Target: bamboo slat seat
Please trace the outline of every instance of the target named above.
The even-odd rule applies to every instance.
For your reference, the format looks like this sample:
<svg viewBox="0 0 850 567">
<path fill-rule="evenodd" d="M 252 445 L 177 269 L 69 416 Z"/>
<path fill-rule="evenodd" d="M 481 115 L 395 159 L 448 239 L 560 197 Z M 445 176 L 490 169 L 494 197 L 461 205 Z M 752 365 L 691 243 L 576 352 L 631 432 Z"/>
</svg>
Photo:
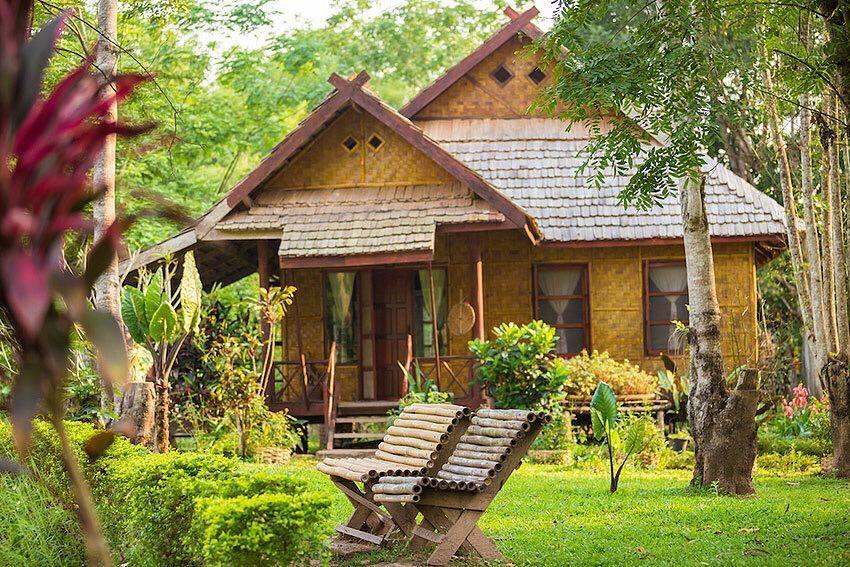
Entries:
<svg viewBox="0 0 850 567">
<path fill-rule="evenodd" d="M 401 504 L 412 500 L 407 493 L 413 494 L 422 487 L 407 487 L 417 479 L 427 477 L 442 467 L 469 425 L 471 410 L 467 407 L 450 404 L 414 404 L 405 408 L 385 433 L 374 456 L 341 458 L 328 457 L 317 464 L 318 470 L 330 476 L 331 480 L 348 498 L 354 507 L 354 511 L 346 524 L 340 524 L 336 529 L 340 533 L 381 545 L 396 527 L 409 536 L 414 524 L 415 512 L 412 518 Z M 379 480 L 389 479 L 386 487 Z M 376 484 L 382 487 L 375 491 Z M 362 483 L 362 490 L 356 483 Z"/>
<path fill-rule="evenodd" d="M 412 530 L 412 545 L 416 547 L 438 544 L 428 560 L 428 565 L 445 565 L 459 548 L 477 552 L 487 561 L 504 559 L 493 542 L 475 524 L 511 474 L 520 464 L 522 458 L 544 425 L 552 420 L 549 415 L 521 410 L 501 410 L 479 409 L 471 419 L 471 423 L 442 465 L 432 474 L 402 477 L 390 476 L 381 477 L 371 486 L 374 502 L 389 506 L 405 503 L 403 520 L 418 512 L 423 516 L 421 523 Z M 391 514 L 395 517 L 392 507 L 388 508 Z"/>
</svg>

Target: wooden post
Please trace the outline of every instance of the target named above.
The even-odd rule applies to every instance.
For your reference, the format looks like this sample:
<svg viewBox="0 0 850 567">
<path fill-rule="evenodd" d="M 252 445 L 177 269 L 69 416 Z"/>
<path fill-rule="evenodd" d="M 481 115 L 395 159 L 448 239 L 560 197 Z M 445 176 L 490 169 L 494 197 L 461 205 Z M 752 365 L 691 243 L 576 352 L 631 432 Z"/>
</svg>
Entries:
<svg viewBox="0 0 850 567">
<path fill-rule="evenodd" d="M 437 388 L 441 388 L 441 366 L 439 344 L 439 330 L 437 326 L 437 316 L 435 296 L 433 272 L 431 263 L 429 263 L 429 280 L 430 300 L 433 335 L 435 359 L 436 373 Z"/>
<path fill-rule="evenodd" d="M 329 355 L 324 399 L 325 403 L 325 422 L 327 437 L 326 449 L 331 450 L 334 448 L 334 439 L 336 415 L 336 402 L 337 398 L 335 377 L 336 342 L 332 342 Z"/>
<path fill-rule="evenodd" d="M 299 302 L 296 297 L 294 301 L 297 342 L 298 351 L 302 377 L 302 395 L 305 413 L 310 410 L 310 403 L 308 393 L 308 386 L 309 382 L 308 378 L 306 360 L 303 348 L 302 328 Z M 291 279 L 293 284 L 296 284 L 294 270 L 290 270 Z"/>
<path fill-rule="evenodd" d="M 261 289 L 268 290 L 270 286 L 268 243 L 266 240 L 257 240 L 257 254 L 259 285 Z M 269 344 L 269 340 L 271 336 L 271 329 L 268 321 L 261 312 L 260 316 L 261 330 L 263 345 L 262 351 L 264 361 L 268 355 L 268 349 L 272 348 L 272 356 L 274 356 L 275 344 Z M 266 385 L 266 392 L 267 402 L 271 402 L 274 389 L 274 380 L 272 377 Z"/>
<path fill-rule="evenodd" d="M 486 338 L 484 316 L 483 260 L 482 259 L 480 240 L 476 237 L 473 241 L 472 246 L 472 263 L 473 305 L 475 316 L 474 331 L 474 335 L 476 339 L 484 340 Z M 479 399 L 483 399 L 485 394 L 480 385 L 475 384 L 475 397 Z M 492 400 L 488 399 L 488 407 L 494 407 Z"/>
<path fill-rule="evenodd" d="M 473 305 L 475 313 L 475 324 L 474 328 L 475 338 L 485 340 L 484 305 L 483 272 L 483 263 L 480 245 L 480 241 L 476 238 L 473 243 Z"/>
<path fill-rule="evenodd" d="M 408 334 L 406 343 L 407 351 L 404 368 L 405 371 L 403 375 L 401 397 L 403 397 L 407 395 L 409 388 L 408 376 L 411 371 L 413 356 L 413 348 L 412 335 Z"/>
</svg>

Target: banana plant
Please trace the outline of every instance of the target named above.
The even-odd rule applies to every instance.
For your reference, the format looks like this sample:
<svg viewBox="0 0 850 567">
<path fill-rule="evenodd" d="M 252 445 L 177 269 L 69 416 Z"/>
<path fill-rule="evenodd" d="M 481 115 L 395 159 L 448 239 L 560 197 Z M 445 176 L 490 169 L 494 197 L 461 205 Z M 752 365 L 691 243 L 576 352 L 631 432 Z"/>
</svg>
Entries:
<svg viewBox="0 0 850 567">
<path fill-rule="evenodd" d="M 640 423 L 633 421 L 623 430 L 617 427 L 618 417 L 618 410 L 616 398 L 613 390 L 610 385 L 600 381 L 591 400 L 590 407 L 592 426 L 595 438 L 606 443 L 609 460 L 610 482 L 610 492 L 614 493 L 617 489 L 621 473 L 629 457 L 634 453 L 640 452 L 646 444 L 647 435 L 646 430 Z M 621 452 L 625 454 L 622 461 L 615 470 L 615 457 Z"/>
<path fill-rule="evenodd" d="M 124 286 L 121 306 L 123 320 L 132 339 L 149 351 L 153 362 L 150 373 L 156 392 L 155 419 L 155 446 L 158 451 L 165 452 L 169 449 L 170 389 L 170 376 L 178 354 L 187 338 L 199 329 L 202 286 L 192 251 L 184 255 L 179 285 L 174 290 L 172 283 L 176 278 L 178 264 L 171 257 L 164 258 L 162 267 L 150 274 L 140 274 L 137 286 Z"/>
<path fill-rule="evenodd" d="M 661 389 L 670 393 L 673 405 L 676 413 L 681 415 L 686 405 L 690 388 L 690 384 L 686 375 L 681 376 L 677 375 L 675 362 L 665 354 L 660 355 L 664 368 L 659 370 L 657 374 Z"/>
</svg>

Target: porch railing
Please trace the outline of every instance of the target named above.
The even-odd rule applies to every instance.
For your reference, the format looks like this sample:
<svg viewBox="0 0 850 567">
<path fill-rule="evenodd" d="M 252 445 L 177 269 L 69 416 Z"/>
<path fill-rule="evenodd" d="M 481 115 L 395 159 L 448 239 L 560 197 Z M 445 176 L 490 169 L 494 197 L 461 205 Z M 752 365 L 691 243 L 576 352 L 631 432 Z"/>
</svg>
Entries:
<svg viewBox="0 0 850 567">
<path fill-rule="evenodd" d="M 277 361 L 273 364 L 272 379 L 272 390 L 269 397 L 270 403 L 299 403 L 308 409 L 311 403 L 322 404 L 324 400 L 324 393 L 328 377 L 328 360 L 309 360 L 303 359 L 299 361 Z"/>
<path fill-rule="evenodd" d="M 329 375 L 328 359 L 308 360 L 299 360 L 276 361 L 273 365 L 271 385 L 268 398 L 269 405 L 279 406 L 284 404 L 294 410 L 293 406 L 308 411 L 312 408 L 317 410 L 326 406 Z M 435 383 L 441 391 L 453 391 L 457 401 L 469 401 L 481 397 L 478 388 L 474 383 L 476 368 L 475 359 L 470 355 L 445 355 L 440 357 L 440 371 L 438 377 L 436 359 L 432 357 L 420 357 L 416 359 L 423 375 Z"/>
<path fill-rule="evenodd" d="M 476 369 L 475 358 L 470 355 L 441 355 L 440 360 L 440 371 L 438 376 L 436 358 L 430 357 L 420 357 L 416 359 L 423 375 L 435 383 L 440 391 L 451 391 L 456 393 L 455 400 L 470 399 L 478 395 L 474 381 Z"/>
</svg>

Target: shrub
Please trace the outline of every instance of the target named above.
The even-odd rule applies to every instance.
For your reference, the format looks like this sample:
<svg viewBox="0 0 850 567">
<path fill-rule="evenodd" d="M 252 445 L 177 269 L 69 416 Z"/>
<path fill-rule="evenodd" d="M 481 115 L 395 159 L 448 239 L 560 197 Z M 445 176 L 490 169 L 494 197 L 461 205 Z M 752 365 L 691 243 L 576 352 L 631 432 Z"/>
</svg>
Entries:
<svg viewBox="0 0 850 567">
<path fill-rule="evenodd" d="M 494 340 L 471 340 L 468 347 L 479 363 L 477 380 L 484 386 L 488 394 L 495 399 L 497 407 L 504 408 L 538 409 L 549 405 L 552 399 L 561 393 L 565 377 L 563 360 L 555 355 L 556 340 L 555 329 L 540 321 L 534 321 L 520 327 L 514 323 L 507 323 L 493 329 Z"/>
<path fill-rule="evenodd" d="M 245 464 L 238 460 L 216 455 L 193 453 L 153 454 L 118 437 L 97 461 L 90 461 L 81 448 L 96 430 L 89 424 L 68 422 L 66 426 L 71 444 L 92 487 L 104 529 L 121 563 L 143 566 L 225 564 L 243 559 L 242 564 L 251 563 L 252 552 L 256 564 L 286 563 L 298 554 L 315 553 L 324 534 L 324 525 L 317 521 L 329 505 L 329 501 L 318 493 L 309 491 L 304 481 L 276 468 Z M 0 550 L 0 564 L 68 564 L 84 552 L 79 543 L 79 532 L 70 509 L 72 503 L 66 474 L 61 464 L 56 434 L 48 424 L 37 420 L 34 424 L 33 440 L 27 464 L 62 502 L 57 502 L 40 486 L 28 478 L 12 479 L 0 476 L 0 512 L 8 505 L 10 512 L 0 517 L 0 546 L 12 541 L 25 543 Z M 274 540 L 246 539 L 236 526 L 247 517 L 246 526 L 260 526 L 276 535 Z M 219 513 L 233 511 L 234 518 L 222 517 L 213 522 L 206 516 L 199 516 L 200 500 L 217 499 Z M 0 421 L 0 457 L 15 459 L 10 429 L 7 422 Z M 211 549 L 202 548 L 196 535 L 210 529 L 221 536 Z M 3 518 L 15 518 L 15 526 L 5 529 Z M 231 558 L 226 560 L 210 559 L 214 556 Z M 36 530 L 40 533 L 31 537 L 25 535 Z M 300 542 L 297 552 L 291 542 Z M 13 560 L 18 554 L 27 561 Z M 282 529 L 288 537 L 279 537 Z"/>
<path fill-rule="evenodd" d="M 815 456 L 823 456 L 832 452 L 831 441 L 815 437 L 785 437 L 778 434 L 769 427 L 761 427 L 758 432 L 758 449 L 759 453 L 767 453 L 786 454 L 793 451 L 800 454 Z"/>
<path fill-rule="evenodd" d="M 111 537 L 115 542 L 126 542 L 126 560 L 133 565 L 190 565 L 205 564 L 204 555 L 213 551 L 201 547 L 197 535 L 210 527 L 211 519 L 206 516 L 197 516 L 201 500 L 212 498 L 222 500 L 251 498 L 261 495 L 282 495 L 299 502 L 303 510 L 294 505 L 287 507 L 283 499 L 273 500 L 264 505 L 273 507 L 273 513 L 266 520 L 270 525 L 284 517 L 287 510 L 297 510 L 297 516 L 323 513 L 329 502 L 306 490 L 304 482 L 284 472 L 260 466 L 242 464 L 237 460 L 215 455 L 195 453 L 166 453 L 110 461 L 111 484 L 102 491 L 102 500 L 106 503 Z M 314 543 L 322 532 L 316 521 L 299 523 L 296 518 L 286 524 L 294 537 L 302 541 L 303 553 L 316 552 Z M 265 508 L 246 503 L 244 511 L 239 505 L 228 506 L 220 502 L 217 511 L 233 510 L 237 517 L 262 512 Z M 258 553 L 266 553 L 273 545 L 277 554 L 291 553 L 282 539 L 279 543 L 256 540 L 254 544 Z M 223 517 L 215 525 L 226 546 L 235 536 L 228 530 L 234 519 Z M 252 549 L 245 540 L 234 549 L 247 553 Z M 217 547 L 215 553 L 224 553 Z M 261 521 L 255 518 L 252 525 Z"/>
<path fill-rule="evenodd" d="M 537 450 L 551 450 L 562 449 L 572 445 L 575 441 L 575 437 L 572 430 L 572 423 L 571 414 L 563 410 L 559 403 L 558 406 L 549 410 L 553 418 L 551 422 L 544 427 L 538 436 L 534 441 L 531 448 Z"/>
<path fill-rule="evenodd" d="M 758 455 L 756 465 L 756 470 L 759 474 L 774 475 L 779 475 L 793 473 L 797 473 L 814 474 L 820 472 L 820 459 L 814 456 L 801 454 L 793 450 L 789 453 L 785 454 L 779 454 L 771 453 Z"/>
<path fill-rule="evenodd" d="M 203 565 L 245 565 L 289 565 L 298 559 L 306 560 L 310 552 L 320 547 L 323 534 L 312 528 L 320 521 L 323 512 L 330 504 L 330 499 L 325 495 L 315 492 L 293 496 L 289 494 L 269 493 L 229 498 L 202 498 L 196 501 L 193 546 L 198 549 L 196 556 L 202 558 Z"/>
<path fill-rule="evenodd" d="M 590 396 L 594 391 L 599 382 L 608 383 L 617 395 L 650 394 L 655 392 L 659 389 L 658 378 L 645 372 L 635 365 L 630 364 L 628 360 L 620 362 L 615 360 L 606 352 L 600 353 L 594 350 L 591 355 L 584 349 L 580 354 L 565 361 L 565 376 L 564 389 L 567 394 L 575 395 Z"/>
<path fill-rule="evenodd" d="M 31 470 L 37 472 L 39 480 L 45 484 L 53 494 L 58 495 L 64 505 L 71 506 L 73 501 L 70 491 L 68 478 L 61 461 L 58 436 L 50 424 L 42 420 L 34 420 L 33 425 L 33 434 L 26 465 Z M 121 437 L 117 437 L 99 460 L 92 462 L 82 449 L 85 442 L 97 431 L 93 425 L 80 422 L 65 422 L 69 442 L 77 459 L 90 481 L 94 484 L 102 480 L 104 473 L 103 468 L 109 458 L 125 458 L 131 455 L 148 455 L 147 449 L 133 445 Z M 0 420 L 0 456 L 17 461 L 18 456 L 14 449 L 10 425 L 7 421 Z"/>
<path fill-rule="evenodd" d="M 635 460 L 643 468 L 656 468 L 660 461 L 660 455 L 666 448 L 665 438 L 652 416 L 645 414 L 626 414 L 618 425 L 620 437 L 624 439 L 631 432 L 636 429 L 643 442 L 641 449 L 635 455 Z"/>
<path fill-rule="evenodd" d="M 693 451 L 686 450 L 679 453 L 668 448 L 663 448 L 658 455 L 657 469 L 677 469 L 686 470 L 693 469 L 695 457 Z"/>
</svg>

